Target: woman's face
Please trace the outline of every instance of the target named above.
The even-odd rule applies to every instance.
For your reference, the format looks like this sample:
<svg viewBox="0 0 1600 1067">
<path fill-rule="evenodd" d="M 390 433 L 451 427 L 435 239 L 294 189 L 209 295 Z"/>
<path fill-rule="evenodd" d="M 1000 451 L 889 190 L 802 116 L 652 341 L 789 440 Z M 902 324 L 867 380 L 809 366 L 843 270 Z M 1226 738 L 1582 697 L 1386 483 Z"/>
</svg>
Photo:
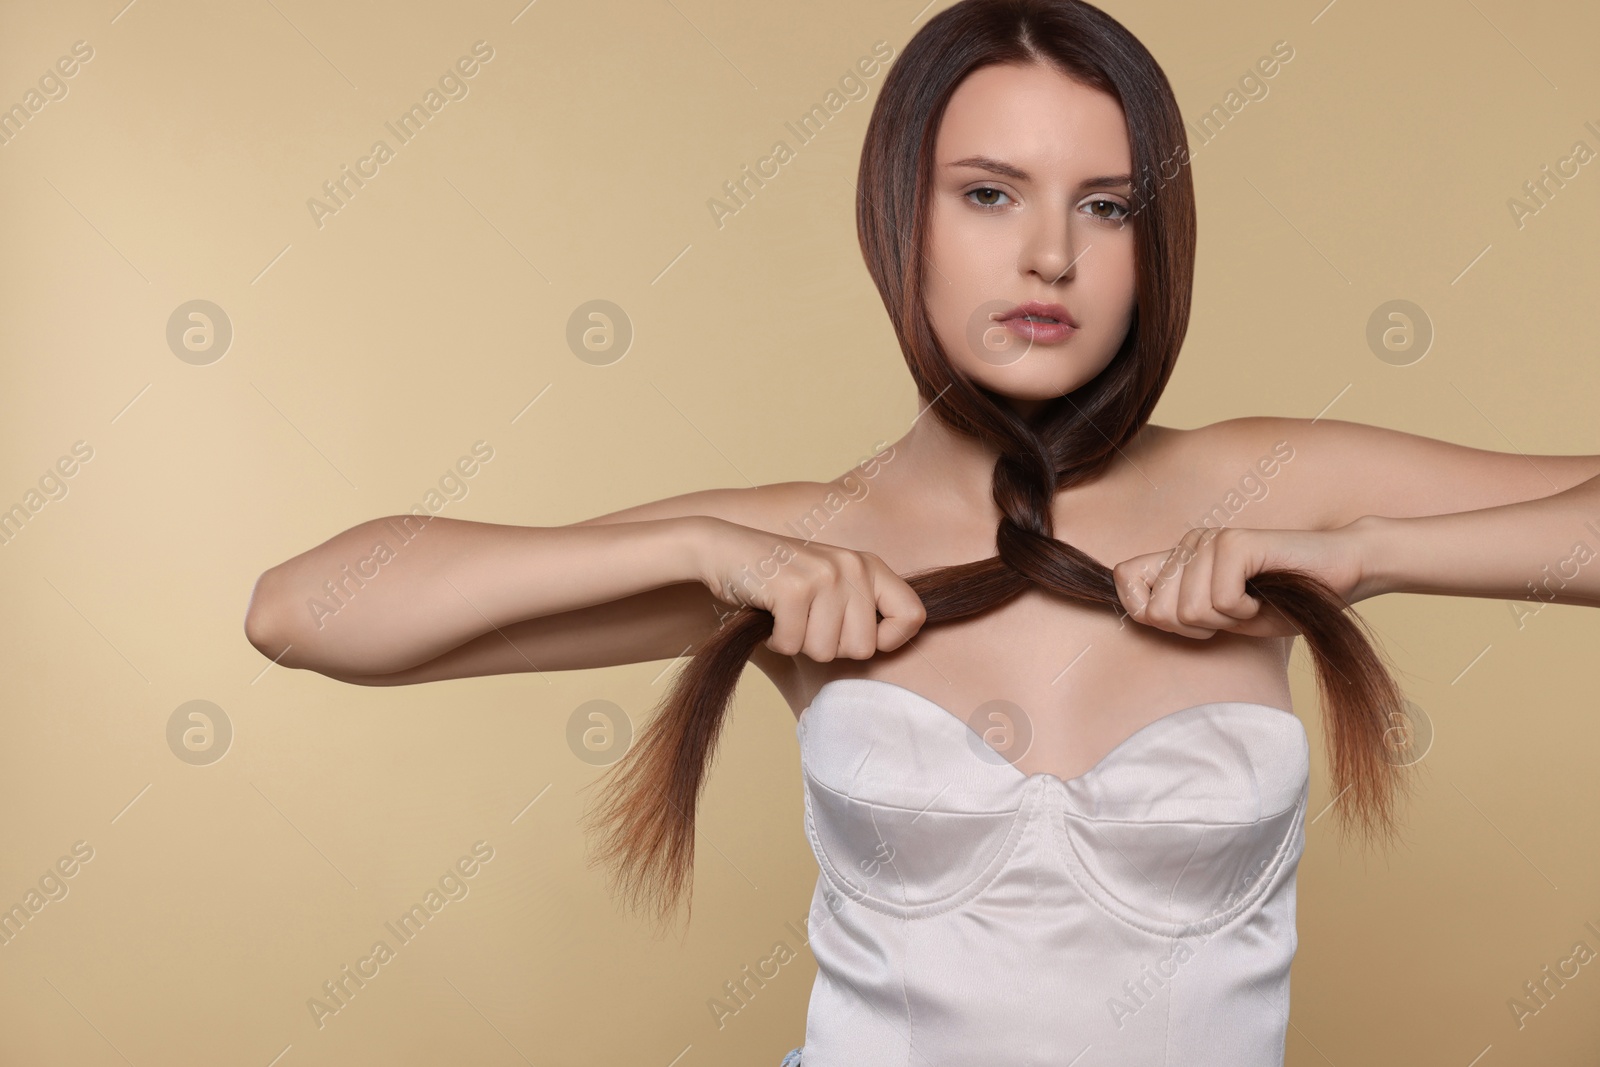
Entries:
<svg viewBox="0 0 1600 1067">
<path fill-rule="evenodd" d="M 1074 391 L 1097 375 L 1115 356 L 1131 323 L 1135 297 L 1134 224 L 1131 218 L 1131 154 L 1123 112 L 1115 99 L 1042 64 L 980 67 L 956 88 L 937 132 L 924 289 L 932 326 L 957 372 L 1007 398 L 1026 416 L 1046 400 Z M 1058 305 L 1077 327 L 1002 325 L 1002 317 L 1028 301 Z"/>
</svg>

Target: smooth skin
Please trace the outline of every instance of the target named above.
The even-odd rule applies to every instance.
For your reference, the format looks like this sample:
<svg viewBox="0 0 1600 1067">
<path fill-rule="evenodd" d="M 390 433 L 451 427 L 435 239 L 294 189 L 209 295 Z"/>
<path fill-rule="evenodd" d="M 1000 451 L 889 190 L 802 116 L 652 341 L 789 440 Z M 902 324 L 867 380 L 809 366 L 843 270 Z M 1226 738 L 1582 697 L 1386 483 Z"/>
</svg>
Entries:
<svg viewBox="0 0 1600 1067">
<path fill-rule="evenodd" d="M 753 658 L 799 716 L 830 678 L 875 677 L 910 689 L 959 716 L 1001 697 L 1028 715 L 1034 740 L 1016 768 L 1075 778 L 1149 721 L 1200 703 L 1233 699 L 1290 708 L 1287 668 L 1292 632 L 1243 593 L 1246 577 L 1277 565 L 1304 568 L 1325 579 L 1350 603 L 1398 589 L 1517 599 L 1542 565 L 1568 556 L 1583 519 L 1600 513 L 1599 456 L 1534 456 L 1486 451 L 1360 423 L 1256 416 L 1185 430 L 1148 424 L 1101 476 L 1056 495 L 1055 534 L 1111 566 L 1126 616 L 1030 591 L 987 615 L 922 631 L 923 607 L 899 574 L 993 556 L 999 514 L 990 495 L 995 455 L 924 413 L 876 461 L 830 480 L 691 492 L 559 527 L 521 527 L 435 517 L 408 543 L 392 532 L 405 515 L 362 523 L 264 572 L 256 584 L 244 624 L 249 641 L 271 660 L 359 685 L 399 685 L 478 675 L 579 669 L 680 657 L 713 631 L 724 613 L 750 603 L 774 613 L 774 632 Z M 1093 181 L 1132 172 L 1125 121 L 1116 101 L 1047 67 L 1003 65 L 979 69 L 955 91 L 936 138 L 927 285 L 930 319 L 957 369 L 1025 412 L 1088 381 L 1113 357 L 1131 321 L 1135 289 L 1129 187 Z M 1081 327 L 1061 344 L 1033 344 L 1014 359 L 969 343 L 990 308 L 1032 299 L 1065 305 Z M 307 605 L 380 539 L 398 548 L 395 557 L 319 626 Z M 1221 532 L 1196 527 L 1250 476 L 1267 486 Z M 1600 566 L 1588 567 L 1555 600 L 1600 603 Z M 778 532 L 809 513 L 821 529 L 810 543 Z M 1288 452 L 1267 479 L 1261 461 Z"/>
</svg>

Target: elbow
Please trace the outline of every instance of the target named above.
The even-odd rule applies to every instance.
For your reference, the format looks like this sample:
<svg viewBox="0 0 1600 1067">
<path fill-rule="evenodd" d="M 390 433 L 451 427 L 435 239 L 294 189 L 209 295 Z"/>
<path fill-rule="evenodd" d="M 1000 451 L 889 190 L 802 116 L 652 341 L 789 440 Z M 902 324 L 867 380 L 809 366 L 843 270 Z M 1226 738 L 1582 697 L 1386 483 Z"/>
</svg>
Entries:
<svg viewBox="0 0 1600 1067">
<path fill-rule="evenodd" d="M 244 619 L 244 632 L 249 643 L 266 657 L 281 665 L 293 667 L 299 665 L 288 661 L 287 653 L 294 645 L 294 638 L 287 633 L 288 627 L 283 625 L 283 606 L 276 593 L 272 569 L 259 576 L 251 592 Z"/>
<path fill-rule="evenodd" d="M 276 665 L 294 669 L 308 670 L 350 684 L 373 686 L 403 684 L 399 674 L 389 675 L 371 673 L 327 660 L 315 639 L 313 627 L 297 627 L 288 621 L 293 605 L 282 592 L 279 580 L 271 569 L 258 578 L 252 590 L 243 621 L 245 637 L 251 646 Z"/>
</svg>

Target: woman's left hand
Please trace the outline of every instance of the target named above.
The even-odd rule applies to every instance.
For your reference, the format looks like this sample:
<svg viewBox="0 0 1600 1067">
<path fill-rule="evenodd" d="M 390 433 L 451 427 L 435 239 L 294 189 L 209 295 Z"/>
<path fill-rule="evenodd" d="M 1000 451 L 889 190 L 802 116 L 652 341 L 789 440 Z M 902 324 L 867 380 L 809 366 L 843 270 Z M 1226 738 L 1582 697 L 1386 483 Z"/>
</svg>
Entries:
<svg viewBox="0 0 1600 1067">
<path fill-rule="evenodd" d="M 1329 530 L 1294 530 L 1204 527 L 1191 529 L 1173 549 L 1131 557 L 1112 568 L 1115 585 L 1124 608 L 1135 621 L 1192 638 L 1210 638 L 1218 629 L 1249 636 L 1294 636 L 1300 632 L 1281 615 L 1245 592 L 1245 580 L 1267 570 L 1290 569 L 1308 572 L 1325 582 L 1349 605 L 1373 593 L 1365 584 L 1362 545 L 1353 524 Z"/>
</svg>

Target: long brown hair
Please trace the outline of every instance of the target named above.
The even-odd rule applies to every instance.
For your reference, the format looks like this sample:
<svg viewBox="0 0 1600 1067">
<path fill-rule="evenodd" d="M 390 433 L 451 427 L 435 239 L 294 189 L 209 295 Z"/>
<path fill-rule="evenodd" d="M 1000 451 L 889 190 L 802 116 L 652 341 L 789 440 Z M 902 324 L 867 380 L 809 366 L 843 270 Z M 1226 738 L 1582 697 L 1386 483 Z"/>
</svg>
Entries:
<svg viewBox="0 0 1600 1067">
<path fill-rule="evenodd" d="M 955 431 L 981 439 L 998 450 L 992 494 L 1001 512 L 995 557 L 905 577 L 926 608 L 924 628 L 980 615 L 1038 587 L 1071 600 L 1121 609 L 1110 568 L 1053 535 L 1051 504 L 1057 492 L 1093 478 L 1146 423 L 1172 372 L 1188 323 L 1195 253 L 1195 205 L 1183 123 L 1172 89 L 1156 61 L 1133 35 L 1107 14 L 1082 0 L 963 0 L 932 18 L 910 41 L 887 75 L 869 121 L 860 162 L 856 216 L 860 245 L 923 401 Z M 1118 100 L 1125 114 L 1135 175 L 1130 216 L 1135 231 L 1136 307 L 1130 329 L 1116 356 L 1096 378 L 1025 417 L 956 371 L 938 341 L 925 308 L 922 271 L 935 136 L 949 99 L 962 80 L 980 67 L 1001 63 L 1044 63 Z M 773 632 L 772 614 L 745 606 L 731 613 L 682 668 L 636 744 L 611 768 L 602 799 L 584 820 L 601 839 L 596 859 L 614 868 L 616 885 L 628 903 L 669 919 L 691 884 L 696 806 L 732 694 L 754 649 Z M 1356 615 L 1328 585 L 1309 573 L 1272 569 L 1247 580 L 1247 592 L 1287 619 L 1304 636 L 1315 664 L 1342 829 L 1386 838 L 1394 832 L 1397 795 L 1410 787 L 1385 735 L 1404 715 L 1401 693 Z"/>
</svg>

